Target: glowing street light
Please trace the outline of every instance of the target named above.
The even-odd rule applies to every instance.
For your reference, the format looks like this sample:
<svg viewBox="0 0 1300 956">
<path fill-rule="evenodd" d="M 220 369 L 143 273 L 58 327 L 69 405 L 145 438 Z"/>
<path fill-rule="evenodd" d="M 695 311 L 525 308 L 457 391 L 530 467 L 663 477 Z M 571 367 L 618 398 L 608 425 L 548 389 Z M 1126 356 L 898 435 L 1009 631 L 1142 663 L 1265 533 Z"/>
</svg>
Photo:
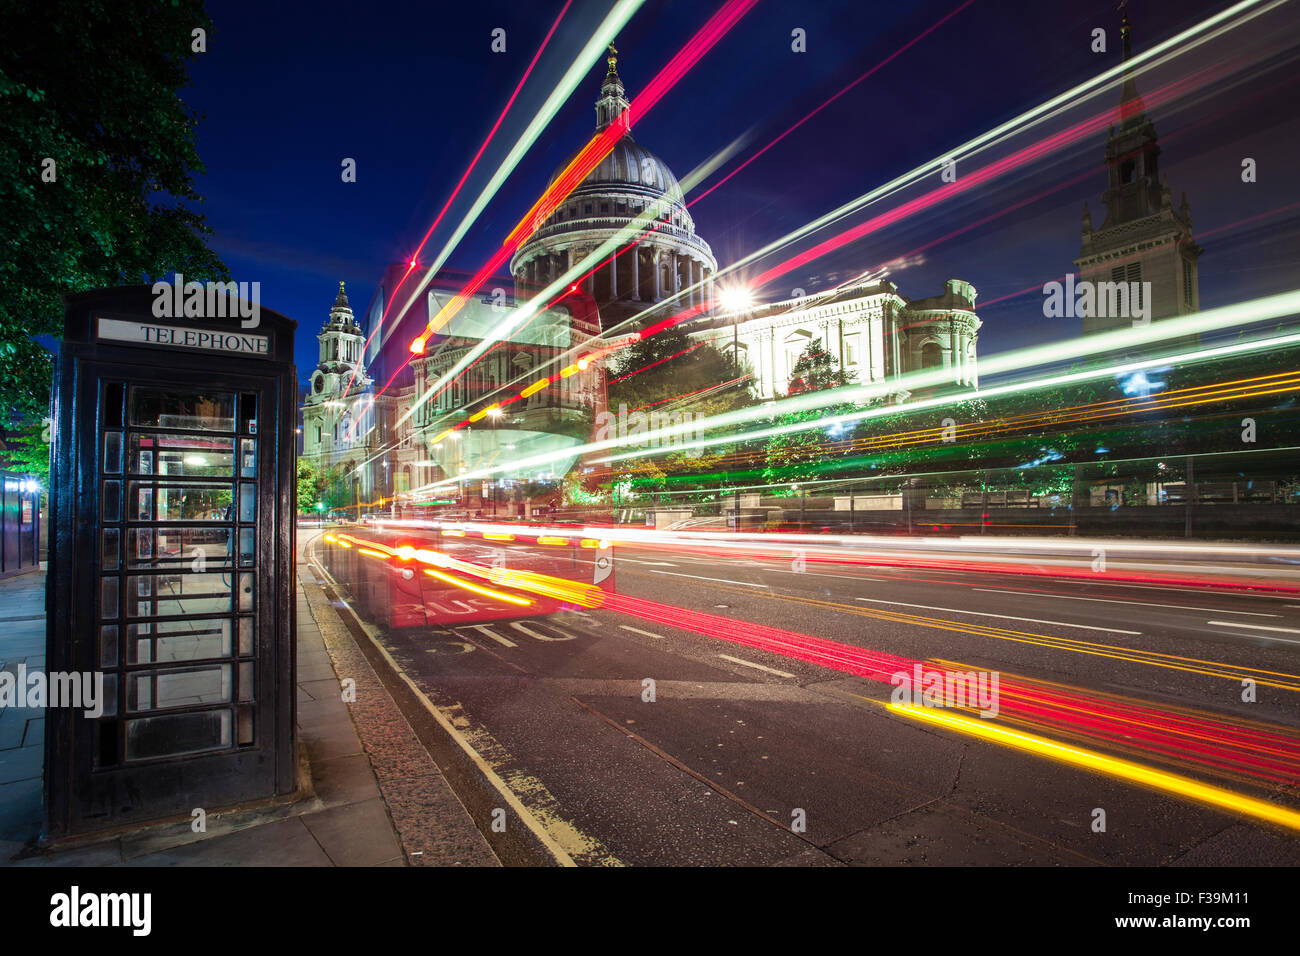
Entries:
<svg viewBox="0 0 1300 956">
<path fill-rule="evenodd" d="M 753 297 L 749 289 L 743 286 L 735 286 L 721 289 L 719 293 L 719 304 L 724 313 L 736 313 L 743 312 L 751 308 L 753 304 Z"/>
</svg>

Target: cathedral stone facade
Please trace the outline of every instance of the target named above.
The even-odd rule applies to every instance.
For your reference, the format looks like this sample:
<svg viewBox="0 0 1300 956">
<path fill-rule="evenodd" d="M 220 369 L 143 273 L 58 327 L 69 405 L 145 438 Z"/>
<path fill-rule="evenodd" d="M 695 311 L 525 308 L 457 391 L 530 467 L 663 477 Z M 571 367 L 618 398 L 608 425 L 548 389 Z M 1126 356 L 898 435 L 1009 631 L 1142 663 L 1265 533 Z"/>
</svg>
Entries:
<svg viewBox="0 0 1300 956">
<path fill-rule="evenodd" d="M 711 341 L 751 370 L 757 396 L 770 400 L 785 395 L 799 355 L 814 342 L 857 384 L 882 383 L 893 388 L 886 393 L 895 401 L 905 401 L 911 393 L 902 377 L 912 372 L 942 368 L 945 382 L 972 388 L 978 387 L 977 342 L 981 321 L 975 313 L 976 290 L 968 281 L 949 279 L 942 294 L 927 299 L 907 300 L 891 281 L 880 279 L 823 293 L 767 304 L 719 318 L 692 333 L 694 338 Z"/>
</svg>

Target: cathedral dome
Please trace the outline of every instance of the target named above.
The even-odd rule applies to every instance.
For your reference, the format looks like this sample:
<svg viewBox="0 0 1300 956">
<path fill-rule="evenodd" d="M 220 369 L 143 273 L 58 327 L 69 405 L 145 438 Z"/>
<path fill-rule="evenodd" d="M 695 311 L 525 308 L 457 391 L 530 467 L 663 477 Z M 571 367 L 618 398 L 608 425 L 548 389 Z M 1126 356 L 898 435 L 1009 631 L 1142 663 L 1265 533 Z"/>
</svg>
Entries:
<svg viewBox="0 0 1300 956">
<path fill-rule="evenodd" d="M 622 131 L 610 150 L 546 217 L 534 220 L 530 234 L 512 256 L 510 270 L 516 281 L 516 294 L 525 298 L 565 275 L 567 283 L 577 279 L 595 300 L 605 328 L 613 327 L 619 320 L 638 315 L 651 306 L 669 302 L 673 308 L 708 307 L 711 282 L 718 265 L 707 243 L 698 236 L 678 179 L 658 155 L 636 142 L 628 128 L 630 104 L 616 69 L 616 51 L 611 45 L 608 70 L 596 105 L 597 134 L 614 126 Z M 630 246 L 598 266 L 591 256 L 614 242 L 627 246 L 629 237 L 636 237 Z M 581 151 L 570 156 L 551 176 L 547 190 L 559 181 Z M 574 268 L 582 263 L 585 275 Z"/>
<path fill-rule="evenodd" d="M 683 195 L 677 179 L 664 161 L 651 151 L 637 143 L 629 133 L 616 143 L 611 151 L 588 175 L 571 195 L 577 196 L 593 187 L 595 191 L 604 191 L 612 187 L 636 187 L 626 191 L 652 199 L 663 197 L 672 203 L 683 204 Z M 575 153 L 560 166 L 550 178 L 548 186 L 555 182 L 578 154 Z"/>
</svg>

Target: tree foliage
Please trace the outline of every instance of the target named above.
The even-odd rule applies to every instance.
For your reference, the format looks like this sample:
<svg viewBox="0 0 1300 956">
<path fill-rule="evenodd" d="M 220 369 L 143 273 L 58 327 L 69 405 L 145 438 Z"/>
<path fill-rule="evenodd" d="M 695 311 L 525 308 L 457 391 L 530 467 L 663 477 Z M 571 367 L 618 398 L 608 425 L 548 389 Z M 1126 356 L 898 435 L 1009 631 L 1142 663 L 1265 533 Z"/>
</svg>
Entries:
<svg viewBox="0 0 1300 956">
<path fill-rule="evenodd" d="M 762 477 L 771 482 L 799 481 L 814 478 L 827 468 L 827 442 L 851 437 L 854 427 L 833 425 L 826 428 L 807 428 L 773 436 L 766 442 L 766 464 Z M 840 368 L 826 351 L 819 338 L 811 340 L 798 357 L 791 373 L 788 389 L 789 396 L 842 387 L 856 383 L 856 375 L 852 371 Z M 775 426 L 799 424 L 836 416 L 853 410 L 856 406 L 851 403 L 841 402 L 825 408 L 777 414 Z"/>
<path fill-rule="evenodd" d="M 33 337 L 62 335 L 62 295 L 100 287 L 151 281 L 177 270 L 196 280 L 229 279 L 227 269 L 205 245 L 206 224 L 190 204 L 201 202 L 192 177 L 203 170 L 195 145 L 196 116 L 176 94 L 185 85 L 195 29 L 213 29 L 200 0 L 144 0 L 130 5 L 106 0 L 47 0 L 38 6 L 13 0 L 0 0 L 0 223 L 4 224 L 7 251 L 0 269 L 0 428 L 7 429 L 17 419 L 36 420 L 46 412 L 52 372 L 52 355 Z"/>
<path fill-rule="evenodd" d="M 853 371 L 841 368 L 824 348 L 820 337 L 810 341 L 798 357 L 792 370 L 786 393 L 791 396 L 813 391 L 842 387 L 856 382 L 856 375 Z"/>
<path fill-rule="evenodd" d="M 50 455 L 50 444 L 45 439 L 45 428 L 40 422 L 29 422 L 5 430 L 3 440 L 0 444 L 0 465 L 10 471 L 35 476 L 44 488 L 48 486 Z"/>
<path fill-rule="evenodd" d="M 317 503 L 323 503 L 323 485 L 319 471 L 309 458 L 297 458 L 296 487 L 297 511 L 301 514 L 314 514 L 318 513 Z"/>
<path fill-rule="evenodd" d="M 623 403 L 630 409 L 664 405 L 676 398 L 689 411 L 707 416 L 750 405 L 753 399 L 749 369 L 736 363 L 711 343 L 691 339 L 683 325 L 677 325 L 637 340 L 620 350 L 609 369 L 608 406 L 615 414 Z M 718 387 L 737 379 L 743 380 L 724 387 Z"/>
</svg>

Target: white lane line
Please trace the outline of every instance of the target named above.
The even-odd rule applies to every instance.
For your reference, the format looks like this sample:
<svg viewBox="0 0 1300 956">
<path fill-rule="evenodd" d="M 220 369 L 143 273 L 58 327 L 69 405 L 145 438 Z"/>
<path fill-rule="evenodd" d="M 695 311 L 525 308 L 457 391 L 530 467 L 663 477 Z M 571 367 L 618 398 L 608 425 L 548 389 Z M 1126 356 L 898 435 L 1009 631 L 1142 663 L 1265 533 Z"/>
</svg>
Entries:
<svg viewBox="0 0 1300 956">
<path fill-rule="evenodd" d="M 634 559 L 626 557 L 621 557 L 620 561 L 652 566 L 674 567 L 679 566 L 671 562 L 651 561 L 640 559 Z"/>
<path fill-rule="evenodd" d="M 958 613 L 999 618 L 1006 620 L 1045 624 L 1097 631 L 1140 636 L 1141 632 L 1120 629 L 1081 625 L 1050 620 L 1026 618 L 987 612 L 979 612 L 897 602 L 862 598 L 858 597 L 854 600 L 865 602 L 887 604 L 952 613 Z"/>
<path fill-rule="evenodd" d="M 506 647 L 514 648 L 518 644 L 496 633 L 490 629 L 484 626 L 474 626 L 473 630 L 477 631 L 496 641 Z"/>
<path fill-rule="evenodd" d="M 620 628 L 630 632 L 656 639 L 664 639 L 664 636 L 657 634 L 631 626 L 625 625 L 619 625 Z"/>
<path fill-rule="evenodd" d="M 719 658 L 738 664 L 753 668 L 778 676 L 789 678 L 794 678 L 796 675 L 778 670 L 759 664 L 724 654 L 717 654 Z"/>
<path fill-rule="evenodd" d="M 736 585 L 753 587 L 767 589 L 768 585 L 742 582 L 726 579 L 721 579 L 677 572 L 653 571 L 649 572 L 651 573 L 686 577 L 698 580 L 703 580 Z"/>
<path fill-rule="evenodd" d="M 1217 621 L 1211 620 L 1206 622 L 1212 625 L 1216 625 L 1259 630 L 1300 635 L 1300 629 L 1267 626 L 1242 622 Z"/>
<path fill-rule="evenodd" d="M 555 637 L 543 634 L 521 623 L 511 622 L 510 626 L 520 632 L 528 635 L 538 640 L 552 642 L 566 641 L 575 639 L 577 635 L 572 635 L 553 625 L 551 625 L 554 629 L 564 636 L 560 637 Z"/>
<path fill-rule="evenodd" d="M 1115 588 L 1125 588 L 1167 591 L 1175 591 L 1187 593 L 1204 593 L 1204 588 L 1186 587 L 1179 587 L 1171 585 L 1143 585 L 1115 582 L 1105 582 L 1105 586 Z M 1240 592 L 1232 595 L 1236 598 L 1247 598 L 1269 600 L 1277 600 L 1282 599 L 1284 595 L 1253 594 L 1255 593 Z M 1078 578 L 1054 576 L 1054 580 L 1078 583 Z M 1239 584 L 1242 582 L 1224 582 L 1228 584 Z"/>
<path fill-rule="evenodd" d="M 1138 606 L 1156 607 L 1170 609 L 1181 609 L 1201 611 L 1212 610 L 1220 610 L 1220 613 L 1226 613 L 1253 616 L 1280 617 L 1281 615 L 1256 612 L 1248 612 L 1191 606 L 1174 605 L 1162 603 L 1133 601 L 1118 599 L 1108 599 L 1050 594 L 1041 594 L 1033 592 L 979 588 L 973 588 L 972 590 L 990 593 L 1012 594 L 1024 597 L 1038 597 L 1054 600 L 1058 599 L 1110 603 Z"/>
<path fill-rule="evenodd" d="M 806 571 L 801 573 L 817 576 L 824 576 L 854 580 L 868 580 L 879 581 L 894 580 L 890 578 L 875 577 L 868 575 L 846 574 L 838 574 L 826 572 L 808 572 Z"/>
</svg>

